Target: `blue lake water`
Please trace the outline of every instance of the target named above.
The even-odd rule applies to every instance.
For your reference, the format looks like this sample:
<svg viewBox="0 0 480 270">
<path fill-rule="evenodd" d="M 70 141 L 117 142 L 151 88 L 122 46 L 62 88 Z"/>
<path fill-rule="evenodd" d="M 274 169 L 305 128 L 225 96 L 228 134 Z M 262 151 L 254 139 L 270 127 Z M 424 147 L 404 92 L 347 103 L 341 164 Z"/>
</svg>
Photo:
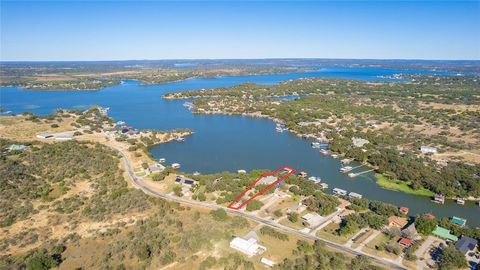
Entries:
<svg viewBox="0 0 480 270">
<path fill-rule="evenodd" d="M 161 95 L 171 92 L 230 86 L 247 82 L 253 82 L 261 84 L 272 84 L 286 80 L 309 77 L 341 78 L 374 81 L 396 81 L 378 77 L 404 73 L 434 73 L 427 71 L 412 71 L 371 68 L 324 68 L 317 71 L 282 74 L 193 79 L 157 85 L 141 85 L 135 81 L 126 81 L 122 84 L 95 91 L 33 91 L 23 90 L 17 87 L 0 87 L 0 104 L 2 108 L 16 113 L 31 112 L 38 114 L 52 114 L 56 108 L 75 109 L 85 109 L 94 104 L 110 108 L 110 116 L 140 129 L 154 129 L 163 130 L 179 128 L 193 129 L 195 134 L 186 138 L 184 143 L 173 142 L 160 145 L 151 149 L 152 155 L 156 158 L 165 157 L 168 163 L 179 162 L 182 166 L 182 171 L 208 173 L 223 171 L 235 171 L 239 169 L 275 169 L 283 165 L 289 165 L 315 176 L 320 176 L 331 188 L 336 187 L 362 194 L 367 198 L 379 200 L 410 208 L 412 214 L 431 212 L 440 217 L 460 216 L 468 219 L 467 224 L 476 226 L 480 225 L 480 208 L 472 203 L 461 206 L 451 202 L 441 205 L 433 204 L 429 198 L 420 197 L 382 189 L 375 184 L 374 175 L 369 173 L 353 179 L 339 172 L 340 164 L 339 160 L 320 155 L 318 151 L 310 147 L 310 142 L 288 133 L 277 133 L 273 122 L 268 120 L 237 116 L 205 115 L 194 115 L 182 106 L 184 101 L 162 100 Z"/>
</svg>

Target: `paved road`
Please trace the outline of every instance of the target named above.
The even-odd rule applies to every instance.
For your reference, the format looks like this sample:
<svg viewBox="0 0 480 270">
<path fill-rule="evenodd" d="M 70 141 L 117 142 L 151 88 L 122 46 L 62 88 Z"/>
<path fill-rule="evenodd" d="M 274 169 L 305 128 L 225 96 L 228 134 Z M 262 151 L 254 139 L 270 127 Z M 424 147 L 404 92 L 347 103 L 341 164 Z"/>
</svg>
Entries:
<svg viewBox="0 0 480 270">
<path fill-rule="evenodd" d="M 131 183 L 137 188 L 148 194 L 165 199 L 165 200 L 178 202 L 187 205 L 212 209 L 216 209 L 223 208 L 225 211 L 234 215 L 241 216 L 246 218 L 276 229 L 283 232 L 292 234 L 307 239 L 314 240 L 320 240 L 326 243 L 327 246 L 355 255 L 363 255 L 368 257 L 377 263 L 385 266 L 389 269 L 409 269 L 404 266 L 393 261 L 371 255 L 358 250 L 354 250 L 346 246 L 324 239 L 322 239 L 316 236 L 301 232 L 297 230 L 280 224 L 273 221 L 264 219 L 259 217 L 242 211 L 234 210 L 228 208 L 220 205 L 204 202 L 194 201 L 171 195 L 161 193 L 153 190 L 143 184 L 140 179 L 136 176 L 130 163 L 126 155 L 123 150 L 110 145 L 111 148 L 113 148 L 119 152 L 125 165 L 127 172 L 130 177 Z"/>
</svg>

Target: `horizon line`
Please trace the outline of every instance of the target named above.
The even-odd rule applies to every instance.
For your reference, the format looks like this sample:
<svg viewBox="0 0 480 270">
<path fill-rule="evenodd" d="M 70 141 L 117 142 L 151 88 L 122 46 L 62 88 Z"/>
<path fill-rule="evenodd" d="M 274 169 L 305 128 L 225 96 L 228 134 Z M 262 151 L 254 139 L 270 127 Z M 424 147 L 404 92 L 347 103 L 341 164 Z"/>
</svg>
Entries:
<svg viewBox="0 0 480 270">
<path fill-rule="evenodd" d="M 268 57 L 264 58 L 177 58 L 143 59 L 121 59 L 99 60 L 35 60 L 1 60 L 0 58 L 0 63 L 8 62 L 12 63 L 19 62 L 81 62 L 111 62 L 134 61 L 198 61 L 204 61 L 227 60 L 369 60 L 392 61 L 390 60 L 399 61 L 469 61 L 480 62 L 480 58 L 476 59 L 438 59 L 416 58 L 333 58 L 311 57 Z"/>
</svg>

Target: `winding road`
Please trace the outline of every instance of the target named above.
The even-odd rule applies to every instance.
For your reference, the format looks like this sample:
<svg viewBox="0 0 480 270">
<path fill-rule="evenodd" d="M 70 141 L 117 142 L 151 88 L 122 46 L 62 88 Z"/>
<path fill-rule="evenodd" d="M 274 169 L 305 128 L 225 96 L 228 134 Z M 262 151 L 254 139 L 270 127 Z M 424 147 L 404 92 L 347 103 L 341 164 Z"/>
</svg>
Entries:
<svg viewBox="0 0 480 270">
<path fill-rule="evenodd" d="M 114 149 L 120 153 L 131 182 L 133 186 L 141 190 L 147 194 L 161 198 L 169 201 L 173 201 L 187 205 L 212 209 L 218 209 L 220 208 L 231 214 L 243 217 L 286 233 L 295 235 L 307 239 L 315 241 L 316 240 L 320 240 L 330 247 L 354 255 L 363 255 L 368 257 L 378 264 L 385 266 L 389 269 L 409 269 L 397 262 L 389 260 L 366 253 L 360 250 L 355 250 L 349 247 L 306 233 L 301 232 L 295 229 L 285 226 L 273 221 L 261 218 L 255 215 L 237 210 L 233 210 L 223 206 L 205 202 L 194 201 L 171 195 L 165 194 L 155 191 L 144 185 L 134 172 L 130 162 L 127 156 L 122 149 L 117 148 L 116 146 L 108 145 L 110 147 Z"/>
</svg>

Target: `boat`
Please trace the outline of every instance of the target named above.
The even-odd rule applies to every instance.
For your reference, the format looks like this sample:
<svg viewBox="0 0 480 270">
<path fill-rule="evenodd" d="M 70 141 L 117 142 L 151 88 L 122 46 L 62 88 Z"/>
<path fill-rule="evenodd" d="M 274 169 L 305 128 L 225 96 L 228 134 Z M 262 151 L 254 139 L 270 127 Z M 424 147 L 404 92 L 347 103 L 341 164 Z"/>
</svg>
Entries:
<svg viewBox="0 0 480 270">
<path fill-rule="evenodd" d="M 319 152 L 324 155 L 327 155 L 328 153 L 329 152 L 325 149 L 320 149 Z"/>
<path fill-rule="evenodd" d="M 341 168 L 340 167 L 340 172 L 345 173 L 350 171 L 354 168 L 351 166 L 346 166 Z"/>
<path fill-rule="evenodd" d="M 178 142 L 183 142 L 186 140 L 182 137 L 180 137 L 175 140 Z"/>
<path fill-rule="evenodd" d="M 358 175 L 354 173 L 350 173 L 347 175 L 351 178 L 353 178 L 357 176 Z"/>
<path fill-rule="evenodd" d="M 201 175 L 200 174 L 200 172 L 196 171 L 192 174 L 195 176 Z"/>
<path fill-rule="evenodd" d="M 166 160 L 165 158 L 160 158 L 159 161 L 159 163 L 163 163 L 167 161 Z"/>
<path fill-rule="evenodd" d="M 321 180 L 321 178 L 320 177 L 312 176 L 307 179 L 314 182 L 320 182 Z"/>
<path fill-rule="evenodd" d="M 170 166 L 175 169 L 178 169 L 182 166 L 178 163 L 174 163 Z"/>
<path fill-rule="evenodd" d="M 183 102 L 183 106 L 188 109 L 190 110 L 194 108 L 194 107 L 193 103 L 189 102 L 185 102 L 184 104 Z"/>
<path fill-rule="evenodd" d="M 312 142 L 311 144 L 312 148 L 320 148 L 320 143 L 318 142 Z"/>
<path fill-rule="evenodd" d="M 276 126 L 278 127 L 276 127 L 276 132 L 280 132 L 281 133 L 285 131 L 285 129 L 281 127 Z"/>
<path fill-rule="evenodd" d="M 457 204 L 462 205 L 466 204 L 465 203 L 465 200 L 462 198 L 457 198 L 456 200 Z"/>
</svg>

